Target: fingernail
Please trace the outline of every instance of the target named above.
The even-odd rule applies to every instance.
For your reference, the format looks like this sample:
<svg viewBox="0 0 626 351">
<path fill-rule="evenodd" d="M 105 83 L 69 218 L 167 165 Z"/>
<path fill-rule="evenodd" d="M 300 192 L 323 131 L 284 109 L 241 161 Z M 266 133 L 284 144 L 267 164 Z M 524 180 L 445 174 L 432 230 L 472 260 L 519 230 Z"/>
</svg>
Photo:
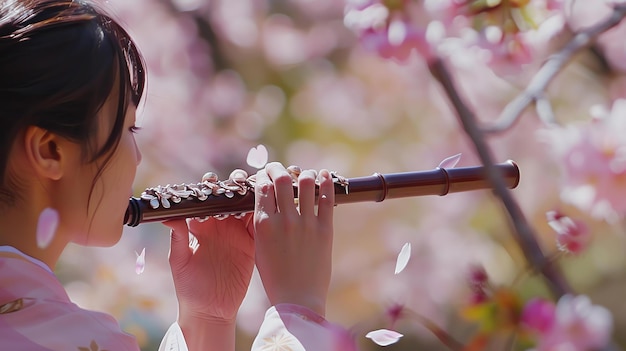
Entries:
<svg viewBox="0 0 626 351">
<path fill-rule="evenodd" d="M 321 170 L 319 176 L 321 179 L 319 180 L 326 180 L 330 179 L 330 175 L 328 171 L 326 170 Z"/>
</svg>

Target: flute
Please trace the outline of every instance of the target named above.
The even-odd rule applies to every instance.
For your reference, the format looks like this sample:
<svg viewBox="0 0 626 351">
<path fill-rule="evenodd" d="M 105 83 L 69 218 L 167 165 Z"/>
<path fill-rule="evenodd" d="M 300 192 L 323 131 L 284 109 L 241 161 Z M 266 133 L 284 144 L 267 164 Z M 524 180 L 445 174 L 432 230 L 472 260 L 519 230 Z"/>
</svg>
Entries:
<svg viewBox="0 0 626 351">
<path fill-rule="evenodd" d="M 133 227 L 143 223 L 185 218 L 214 216 L 219 218 L 231 215 L 240 215 L 254 210 L 254 196 L 255 175 L 237 177 L 222 181 L 217 180 L 217 175 L 212 173 L 200 183 L 177 184 L 147 188 L 138 199 L 131 196 L 123 224 Z M 370 176 L 351 178 L 345 178 L 334 172 L 330 172 L 335 188 L 335 204 L 363 202 L 380 202 L 391 199 L 431 195 L 443 196 L 452 193 L 491 188 L 484 166 L 452 168 L 436 168 L 432 170 L 384 174 L 376 173 Z M 513 189 L 519 184 L 520 174 L 519 168 L 514 161 L 510 160 L 503 163 L 495 164 L 494 168 L 503 178 L 507 187 Z M 293 179 L 294 201 L 298 202 L 297 191 L 297 183 L 298 167 L 290 166 L 288 169 Z"/>
</svg>

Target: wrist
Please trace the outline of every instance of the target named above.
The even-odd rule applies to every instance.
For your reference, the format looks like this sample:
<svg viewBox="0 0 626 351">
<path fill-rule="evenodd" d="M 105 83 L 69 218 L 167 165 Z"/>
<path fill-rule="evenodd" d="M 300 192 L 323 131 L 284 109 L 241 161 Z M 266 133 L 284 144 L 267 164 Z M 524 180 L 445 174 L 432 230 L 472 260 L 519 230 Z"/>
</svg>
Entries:
<svg viewBox="0 0 626 351">
<path fill-rule="evenodd" d="M 271 300 L 271 304 L 275 306 L 283 304 L 292 305 L 298 305 L 306 308 L 314 312 L 320 316 L 325 318 L 326 299 L 315 296 L 292 296 L 287 295 L 276 297 Z"/>
<path fill-rule="evenodd" d="M 183 333 L 189 351 L 199 350 L 206 351 L 230 351 L 235 350 L 235 342 L 236 324 L 235 319 L 227 319 L 207 316 L 196 313 L 186 313 L 183 311 L 179 311 L 179 316 L 177 321 Z"/>
</svg>

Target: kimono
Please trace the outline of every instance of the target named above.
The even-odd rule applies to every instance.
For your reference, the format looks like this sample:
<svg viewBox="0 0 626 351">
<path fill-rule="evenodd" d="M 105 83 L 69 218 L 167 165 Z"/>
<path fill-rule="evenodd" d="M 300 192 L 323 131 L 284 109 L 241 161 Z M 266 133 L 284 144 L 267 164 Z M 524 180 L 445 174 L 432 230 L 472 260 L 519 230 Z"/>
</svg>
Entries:
<svg viewBox="0 0 626 351">
<path fill-rule="evenodd" d="M 58 350 L 73 351 L 139 351 L 138 345 L 134 337 L 122 331 L 113 316 L 98 312 L 85 310 L 72 303 L 59 280 L 46 265 L 12 248 L 3 247 L 0 253 L 0 344 L 3 350 L 28 351 Z"/>
<path fill-rule="evenodd" d="M 0 250 L 0 344 L 2 350 L 23 351 L 140 351 L 135 338 L 121 329 L 118 322 L 108 314 L 83 309 L 72 303 L 59 280 L 45 264 L 22 253 L 12 247 L 2 246 Z M 333 325 L 320 316 L 302 306 L 285 304 L 271 307 L 267 312 L 259 332 L 252 345 L 252 351 L 357 350 L 346 330 Z M 183 334 L 177 323 L 173 323 L 166 333 L 159 347 L 159 351 L 188 351 Z"/>
</svg>

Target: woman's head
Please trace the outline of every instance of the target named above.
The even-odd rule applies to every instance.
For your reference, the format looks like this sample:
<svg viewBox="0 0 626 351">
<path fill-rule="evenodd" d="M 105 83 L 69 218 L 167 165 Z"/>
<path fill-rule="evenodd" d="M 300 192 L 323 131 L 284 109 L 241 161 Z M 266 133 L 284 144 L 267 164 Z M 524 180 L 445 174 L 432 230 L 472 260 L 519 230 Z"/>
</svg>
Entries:
<svg viewBox="0 0 626 351">
<path fill-rule="evenodd" d="M 91 164 L 98 166 L 91 180 L 94 187 L 111 160 L 115 158 L 116 151 L 128 130 L 127 119 L 130 107 L 133 112 L 143 93 L 145 76 L 140 54 L 126 31 L 92 4 L 79 0 L 0 0 L 0 205 L 11 205 L 20 199 L 21 180 L 19 175 L 12 171 L 9 162 L 12 149 L 28 128 L 35 127 L 80 146 L 81 158 L 85 165 Z M 97 206 L 101 201 L 96 193 L 88 193 L 87 207 Z"/>
</svg>

